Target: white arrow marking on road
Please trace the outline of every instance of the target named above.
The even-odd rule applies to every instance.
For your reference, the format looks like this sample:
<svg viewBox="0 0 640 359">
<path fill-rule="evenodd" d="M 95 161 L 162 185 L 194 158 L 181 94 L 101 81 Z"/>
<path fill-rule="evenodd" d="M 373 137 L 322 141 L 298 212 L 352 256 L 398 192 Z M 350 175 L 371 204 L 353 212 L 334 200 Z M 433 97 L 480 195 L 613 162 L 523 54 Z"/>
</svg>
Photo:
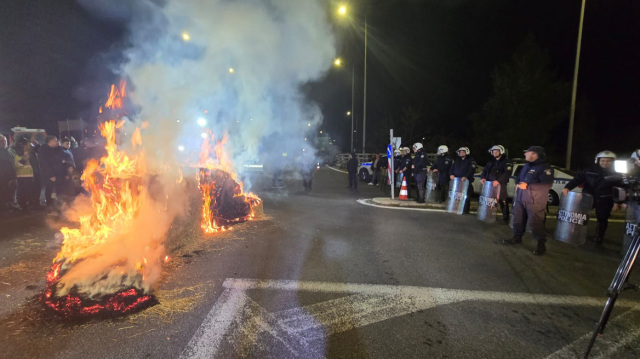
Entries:
<svg viewBox="0 0 640 359">
<path fill-rule="evenodd" d="M 229 279 L 223 283 L 224 291 L 179 358 L 212 358 L 216 356 L 224 339 L 240 352 L 249 351 L 252 346 L 258 345 L 259 335 L 267 333 L 286 348 L 292 357 L 316 358 L 324 355 L 309 346 L 309 341 L 323 338 L 335 334 L 437 306 L 466 301 L 478 301 L 546 305 L 585 306 L 602 306 L 605 298 L 576 296 L 447 289 L 426 287 L 277 280 Z M 344 293 L 348 296 L 307 306 L 269 313 L 245 294 L 249 290 L 272 290 L 301 292 Z M 637 301 L 620 300 L 616 307 L 634 307 L 638 305 Z"/>
</svg>

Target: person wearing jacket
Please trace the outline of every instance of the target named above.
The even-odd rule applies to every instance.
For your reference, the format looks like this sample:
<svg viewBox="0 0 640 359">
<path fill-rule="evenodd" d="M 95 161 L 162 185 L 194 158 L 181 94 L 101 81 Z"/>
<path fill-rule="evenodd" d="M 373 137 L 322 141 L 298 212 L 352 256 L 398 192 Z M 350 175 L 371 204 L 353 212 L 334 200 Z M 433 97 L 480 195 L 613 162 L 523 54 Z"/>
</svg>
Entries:
<svg viewBox="0 0 640 359">
<path fill-rule="evenodd" d="M 481 182 L 483 186 L 486 181 L 491 182 L 494 187 L 499 185 L 500 189 L 498 201 L 503 215 L 503 222 L 508 225 L 509 221 L 509 208 L 507 200 L 507 185 L 513 169 L 513 166 L 504 153 L 505 151 L 504 147 L 500 145 L 495 145 L 489 149 L 489 152 L 495 159 L 487 163 L 481 174 Z"/>
<path fill-rule="evenodd" d="M 38 155 L 40 167 L 40 171 L 45 189 L 45 198 L 48 209 L 54 209 L 55 205 L 52 195 L 57 186 L 61 181 L 61 176 L 63 175 L 62 158 L 62 152 L 58 143 L 57 137 L 53 136 L 48 136 L 45 141 L 45 144 L 39 148 Z"/>
<path fill-rule="evenodd" d="M 17 140 L 11 148 L 10 151 L 14 158 L 14 162 L 17 176 L 17 204 L 24 210 L 29 210 L 29 208 L 39 208 L 40 182 L 35 182 L 35 170 L 34 165 L 38 167 L 37 157 L 35 154 L 35 150 L 26 137 L 22 137 Z"/>
<path fill-rule="evenodd" d="M 372 159 L 371 162 L 372 177 L 370 183 L 369 181 L 368 185 L 378 185 L 379 170 L 380 170 L 382 163 L 380 156 L 377 152 Z"/>
<path fill-rule="evenodd" d="M 503 244 L 514 244 L 521 243 L 527 224 L 529 224 L 533 232 L 533 236 L 537 241 L 537 246 L 533 253 L 535 255 L 543 255 L 546 251 L 546 233 L 544 221 L 546 214 L 545 212 L 548 198 L 548 193 L 552 186 L 554 177 L 554 170 L 544 161 L 545 157 L 544 149 L 540 146 L 530 146 L 525 152 L 526 163 L 516 178 L 517 188 L 514 196 L 513 211 L 513 231 L 514 235 L 512 239 L 503 240 Z"/>
<path fill-rule="evenodd" d="M 358 189 L 357 188 L 357 179 L 358 161 L 354 153 L 349 154 L 349 159 L 347 163 L 347 168 L 349 181 L 349 185 L 348 188 Z"/>
<path fill-rule="evenodd" d="M 402 154 L 401 162 L 398 173 L 402 174 L 403 178 L 406 182 L 407 190 L 407 197 L 410 198 L 411 196 L 411 185 L 412 167 L 411 169 L 412 163 L 412 159 L 410 151 L 408 147 L 401 148 Z M 401 178 L 400 183 L 403 183 Z"/>
<path fill-rule="evenodd" d="M 422 143 L 418 142 L 413 145 L 413 149 L 415 153 L 415 156 L 412 163 L 412 170 L 414 174 L 418 193 L 417 203 L 425 203 L 425 189 L 426 181 L 430 163 L 424 150 Z"/>
<path fill-rule="evenodd" d="M 7 147 L 7 138 L 3 135 L 0 134 L 0 212 L 11 211 L 15 208 L 15 198 L 17 178 L 14 161 L 14 157 Z"/>
<path fill-rule="evenodd" d="M 440 145 L 437 150 L 437 157 L 434 165 L 431 166 L 431 171 L 438 174 L 438 181 L 437 185 L 439 190 L 437 201 L 438 203 L 446 201 L 446 196 L 448 192 L 449 182 L 449 174 L 452 163 L 452 161 L 448 153 L 448 147 L 445 145 Z"/>
<path fill-rule="evenodd" d="M 470 151 L 468 147 L 461 147 L 457 150 L 458 158 L 454 160 L 449 172 L 451 181 L 456 178 L 460 178 L 462 182 L 469 181 L 469 184 L 467 190 L 466 199 L 463 212 L 468 214 L 470 209 L 470 199 L 473 193 L 473 188 L 471 184 L 474 179 L 474 175 L 476 168 L 476 161 L 469 155 Z"/>
<path fill-rule="evenodd" d="M 613 163 L 616 158 L 615 153 L 606 150 L 597 154 L 595 158 L 595 164 L 583 171 L 579 171 L 573 179 L 566 184 L 563 193 L 566 196 L 570 191 L 578 186 L 583 185 L 582 193 L 590 194 L 594 200 L 593 205 L 596 211 L 597 224 L 596 229 L 596 234 L 594 240 L 598 246 L 602 244 L 606 230 L 608 226 L 608 220 L 614 207 L 613 194 L 613 187 L 616 181 L 607 180 L 606 177 L 615 175 L 613 168 Z"/>
</svg>

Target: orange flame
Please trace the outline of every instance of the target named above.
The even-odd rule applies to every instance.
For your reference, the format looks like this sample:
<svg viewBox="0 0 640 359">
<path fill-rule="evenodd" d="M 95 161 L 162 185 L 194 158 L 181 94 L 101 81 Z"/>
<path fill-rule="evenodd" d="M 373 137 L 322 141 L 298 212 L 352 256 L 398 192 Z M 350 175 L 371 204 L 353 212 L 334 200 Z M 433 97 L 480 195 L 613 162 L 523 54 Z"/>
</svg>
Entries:
<svg viewBox="0 0 640 359">
<path fill-rule="evenodd" d="M 233 164 L 226 151 L 225 146 L 228 141 L 228 136 L 226 133 L 220 141 L 215 141 L 215 137 L 210 133 L 208 137 L 202 143 L 198 167 L 202 169 L 215 170 L 221 170 L 229 174 L 232 179 L 239 184 L 238 188 L 234 191 L 234 197 L 239 197 L 244 196 L 244 201 L 250 204 L 251 208 L 250 214 L 244 218 L 237 218 L 236 222 L 252 220 L 256 217 L 252 208 L 260 203 L 261 199 L 253 193 L 244 193 L 243 189 L 244 187 L 243 183 L 238 181 L 238 176 L 234 168 Z M 222 231 L 233 230 L 228 226 L 219 226 L 215 220 L 212 211 L 212 193 L 216 187 L 216 183 L 203 183 L 199 175 L 198 180 L 203 199 L 201 227 L 206 234 L 210 234 Z"/>
</svg>

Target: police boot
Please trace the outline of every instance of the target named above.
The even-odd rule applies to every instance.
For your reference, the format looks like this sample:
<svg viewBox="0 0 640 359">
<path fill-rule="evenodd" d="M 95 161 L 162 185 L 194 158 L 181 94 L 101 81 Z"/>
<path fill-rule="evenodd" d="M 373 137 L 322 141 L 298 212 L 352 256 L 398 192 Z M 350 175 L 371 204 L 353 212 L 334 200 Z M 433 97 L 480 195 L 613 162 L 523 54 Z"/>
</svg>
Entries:
<svg viewBox="0 0 640 359">
<path fill-rule="evenodd" d="M 532 253 L 535 255 L 543 255 L 546 251 L 546 247 L 544 243 L 542 243 L 539 241 L 537 246 L 536 248 Z"/>
<path fill-rule="evenodd" d="M 514 237 L 510 239 L 506 239 L 502 241 L 502 244 L 515 244 L 522 243 L 522 237 L 520 236 L 515 236 L 514 234 Z"/>
</svg>

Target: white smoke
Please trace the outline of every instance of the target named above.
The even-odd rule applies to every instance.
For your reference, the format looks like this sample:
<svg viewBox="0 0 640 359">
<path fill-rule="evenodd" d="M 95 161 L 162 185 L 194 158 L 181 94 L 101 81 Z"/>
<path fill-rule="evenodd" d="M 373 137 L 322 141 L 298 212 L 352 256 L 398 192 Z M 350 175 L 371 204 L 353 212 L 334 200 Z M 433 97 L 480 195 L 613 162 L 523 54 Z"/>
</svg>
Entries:
<svg viewBox="0 0 640 359">
<path fill-rule="evenodd" d="M 302 148 L 311 149 L 305 137 L 316 130 L 323 118 L 316 104 L 306 102 L 300 92 L 300 86 L 324 75 L 335 56 L 334 39 L 323 2 L 316 0 L 293 1 L 289 0 L 174 0 L 161 3 L 146 0 L 129 5 L 119 2 L 106 8 L 107 15 L 130 19 L 129 48 L 126 52 L 127 62 L 118 69 L 129 80 L 133 90 L 129 97 L 141 108 L 140 117 L 151 124 L 146 132 L 161 140 L 154 149 L 159 158 L 165 160 L 176 155 L 178 146 L 183 146 L 192 159 L 200 149 L 200 129 L 195 122 L 199 118 L 205 118 L 210 129 L 218 136 L 229 133 L 230 155 L 238 171 L 246 163 L 266 161 L 272 168 L 283 164 L 283 152 L 291 159 L 302 153 Z M 83 0 L 87 8 L 95 10 L 101 3 L 94 0 Z"/>
<path fill-rule="evenodd" d="M 125 63 L 116 69 L 129 83 L 127 96 L 138 107 L 133 120 L 138 124 L 145 123 L 142 138 L 146 168 L 156 177 L 155 186 L 146 188 L 137 216 L 129 228 L 122 229 L 106 243 L 87 248 L 80 261 L 74 264 L 60 280 L 59 294 L 64 295 L 73 288 L 92 297 L 133 285 L 147 289 L 158 278 L 164 253 L 164 239 L 174 218 L 184 212 L 188 205 L 184 185 L 176 185 L 176 172 L 182 161 L 190 159 L 195 162 L 202 140 L 197 118 L 205 118 L 208 126 L 216 135 L 229 134 L 230 155 L 238 171 L 244 163 L 268 161 L 272 168 L 285 166 L 283 154 L 292 160 L 303 153 L 302 149 L 312 150 L 304 138 L 311 132 L 316 131 L 322 117 L 317 105 L 306 102 L 300 91 L 300 86 L 321 76 L 328 69 L 335 54 L 334 41 L 322 2 L 318 0 L 175 0 L 162 3 L 153 0 L 123 1 L 78 0 L 89 10 L 111 19 L 128 22 L 129 32 Z M 69 215 L 77 219 L 91 212 L 87 199 L 79 199 Z M 141 259 L 149 262 L 144 267 L 142 277 L 137 274 Z M 129 122 L 123 129 L 124 134 L 133 132 Z M 185 152 L 178 151 L 178 146 L 184 146 Z"/>
</svg>

